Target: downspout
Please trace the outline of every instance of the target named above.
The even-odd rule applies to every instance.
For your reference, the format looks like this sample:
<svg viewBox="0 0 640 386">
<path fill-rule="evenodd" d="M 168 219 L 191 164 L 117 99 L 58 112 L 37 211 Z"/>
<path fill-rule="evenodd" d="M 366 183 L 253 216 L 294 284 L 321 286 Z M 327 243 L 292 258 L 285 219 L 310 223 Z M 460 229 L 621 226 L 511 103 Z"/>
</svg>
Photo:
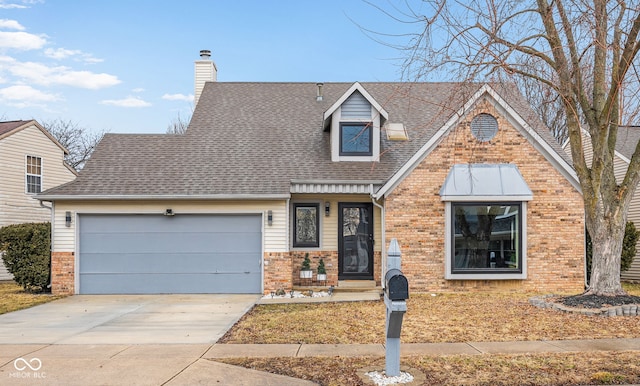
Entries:
<svg viewBox="0 0 640 386">
<path fill-rule="evenodd" d="M 370 184 L 370 193 L 372 204 L 380 209 L 381 213 L 381 236 L 382 240 L 381 255 L 381 285 L 384 289 L 385 282 L 384 277 L 385 277 L 386 259 L 386 239 L 385 214 L 385 210 L 384 206 L 379 204 L 374 196 L 374 191 L 373 184 Z"/>
<path fill-rule="evenodd" d="M 39 201 L 41 207 L 49 209 L 51 218 L 50 223 L 51 224 L 50 255 L 51 257 L 51 255 L 53 251 L 54 231 L 54 223 L 55 217 L 53 208 L 54 204 L 52 201 L 51 206 L 45 206 L 42 200 Z M 52 285 L 52 268 L 51 259 L 50 257 L 49 269 L 49 278 L 48 282 L 47 289 L 51 289 Z"/>
</svg>

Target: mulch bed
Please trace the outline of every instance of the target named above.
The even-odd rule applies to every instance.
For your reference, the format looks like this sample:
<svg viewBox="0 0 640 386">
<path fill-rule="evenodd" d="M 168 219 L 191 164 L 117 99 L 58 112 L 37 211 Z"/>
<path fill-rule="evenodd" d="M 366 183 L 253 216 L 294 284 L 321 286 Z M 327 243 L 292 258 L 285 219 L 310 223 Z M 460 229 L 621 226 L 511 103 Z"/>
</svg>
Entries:
<svg viewBox="0 0 640 386">
<path fill-rule="evenodd" d="M 609 296 L 587 295 L 577 295 L 573 296 L 563 297 L 555 299 L 556 302 L 564 304 L 566 306 L 576 308 L 599 308 L 615 306 L 629 305 L 633 304 L 640 305 L 640 296 L 627 295 Z"/>
</svg>

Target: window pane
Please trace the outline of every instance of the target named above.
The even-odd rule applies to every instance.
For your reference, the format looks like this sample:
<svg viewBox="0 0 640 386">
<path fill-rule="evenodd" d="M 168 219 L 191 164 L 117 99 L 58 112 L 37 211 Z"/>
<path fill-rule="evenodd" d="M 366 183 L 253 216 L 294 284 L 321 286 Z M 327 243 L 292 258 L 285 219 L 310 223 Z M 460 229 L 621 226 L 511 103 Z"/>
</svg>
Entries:
<svg viewBox="0 0 640 386">
<path fill-rule="evenodd" d="M 30 193 L 40 193 L 41 189 L 41 177 L 37 176 L 32 176 L 28 175 L 27 178 L 27 192 Z"/>
<path fill-rule="evenodd" d="M 295 233 L 294 246 L 319 246 L 318 239 L 319 232 L 318 231 L 318 206 L 295 206 Z"/>
<path fill-rule="evenodd" d="M 356 154 L 371 155 L 371 126 L 367 124 L 343 124 L 341 127 L 341 148 L 340 150 L 341 154 Z"/>
<path fill-rule="evenodd" d="M 520 270 L 520 204 L 452 204 L 453 210 L 454 237 L 453 246 L 453 271 L 485 271 L 494 272 Z"/>
</svg>

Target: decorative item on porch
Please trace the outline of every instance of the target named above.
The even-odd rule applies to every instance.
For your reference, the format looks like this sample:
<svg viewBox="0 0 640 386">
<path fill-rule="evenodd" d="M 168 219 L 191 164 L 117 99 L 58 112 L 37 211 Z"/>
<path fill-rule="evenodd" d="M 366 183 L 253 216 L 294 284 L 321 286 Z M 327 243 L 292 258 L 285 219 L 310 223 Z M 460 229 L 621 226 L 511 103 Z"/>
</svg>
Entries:
<svg viewBox="0 0 640 386">
<path fill-rule="evenodd" d="M 305 256 L 301 266 L 300 274 L 300 278 L 303 279 L 311 279 L 313 271 L 311 270 L 310 263 L 309 254 L 305 252 Z"/>
<path fill-rule="evenodd" d="M 322 258 L 321 257 L 318 264 L 317 273 L 317 280 L 320 281 L 326 281 L 327 279 L 326 270 L 324 262 Z"/>
</svg>

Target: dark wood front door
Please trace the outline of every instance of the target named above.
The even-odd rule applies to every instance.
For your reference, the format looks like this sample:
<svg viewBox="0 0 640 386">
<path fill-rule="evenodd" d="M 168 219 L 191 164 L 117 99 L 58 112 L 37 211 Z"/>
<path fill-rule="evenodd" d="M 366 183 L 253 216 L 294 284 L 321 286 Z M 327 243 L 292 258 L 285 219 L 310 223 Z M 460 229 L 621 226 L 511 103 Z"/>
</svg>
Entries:
<svg viewBox="0 0 640 386">
<path fill-rule="evenodd" d="M 373 234 L 374 230 L 373 221 L 373 212 L 371 203 L 339 203 L 339 280 L 373 280 Z"/>
</svg>

